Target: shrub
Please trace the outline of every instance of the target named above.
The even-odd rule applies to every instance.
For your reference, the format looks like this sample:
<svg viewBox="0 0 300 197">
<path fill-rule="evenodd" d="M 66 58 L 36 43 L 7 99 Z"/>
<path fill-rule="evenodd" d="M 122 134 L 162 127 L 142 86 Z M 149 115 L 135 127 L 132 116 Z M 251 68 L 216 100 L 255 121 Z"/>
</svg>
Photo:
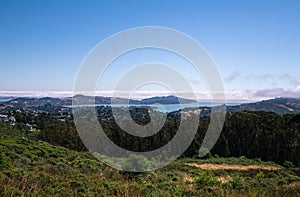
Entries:
<svg viewBox="0 0 300 197">
<path fill-rule="evenodd" d="M 140 172 L 144 171 L 148 169 L 151 169 L 152 163 L 152 162 L 145 157 L 141 155 L 137 155 L 131 154 L 133 155 L 129 155 L 129 157 L 124 159 L 123 163 L 123 167 L 125 170 L 132 171 Z"/>
<path fill-rule="evenodd" d="M 295 166 L 294 165 L 291 161 L 285 161 L 283 164 L 283 166 L 287 168 L 291 168 Z"/>
<path fill-rule="evenodd" d="M 242 177 L 241 178 L 240 174 L 234 173 L 232 176 L 232 182 L 231 180 L 232 184 L 232 188 L 235 189 L 236 189 L 240 190 L 244 188 L 244 181 Z"/>
<path fill-rule="evenodd" d="M 201 147 L 199 151 L 199 155 L 204 158 L 211 158 L 212 156 L 211 151 L 210 153 L 209 149 Z"/>
<path fill-rule="evenodd" d="M 261 171 L 257 173 L 256 176 L 257 180 L 260 181 L 264 178 L 265 175 L 263 171 Z"/>
<path fill-rule="evenodd" d="M 10 168 L 10 164 L 11 162 L 9 157 L 7 157 L 3 151 L 3 150 L 0 146 L 0 169 L 4 170 Z"/>
<path fill-rule="evenodd" d="M 204 187 L 202 188 L 209 186 L 215 186 L 220 184 L 220 181 L 216 178 L 218 177 L 215 177 L 213 173 L 209 171 L 201 171 L 199 174 L 198 178 L 195 181 L 196 185 L 199 187 Z"/>
</svg>

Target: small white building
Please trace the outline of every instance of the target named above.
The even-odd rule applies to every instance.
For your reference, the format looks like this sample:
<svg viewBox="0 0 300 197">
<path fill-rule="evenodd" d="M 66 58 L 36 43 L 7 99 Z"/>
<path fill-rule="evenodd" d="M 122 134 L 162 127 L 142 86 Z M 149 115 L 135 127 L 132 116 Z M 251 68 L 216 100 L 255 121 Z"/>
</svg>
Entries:
<svg viewBox="0 0 300 197">
<path fill-rule="evenodd" d="M 11 116 L 7 119 L 11 122 L 16 122 L 16 118 L 13 116 Z"/>
<path fill-rule="evenodd" d="M 25 126 L 30 130 L 34 129 L 32 128 L 34 127 L 30 124 L 28 123 L 27 122 Z"/>
</svg>

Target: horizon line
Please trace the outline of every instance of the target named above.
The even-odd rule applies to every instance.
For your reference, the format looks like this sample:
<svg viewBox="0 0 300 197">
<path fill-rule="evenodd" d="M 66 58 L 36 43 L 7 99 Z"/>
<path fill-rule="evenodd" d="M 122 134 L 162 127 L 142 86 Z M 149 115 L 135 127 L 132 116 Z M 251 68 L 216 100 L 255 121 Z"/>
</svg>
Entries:
<svg viewBox="0 0 300 197">
<path fill-rule="evenodd" d="M 218 98 L 212 101 L 210 97 L 210 92 L 206 91 L 189 93 L 185 92 L 176 93 L 168 91 L 136 91 L 138 93 L 128 99 L 139 100 L 150 98 L 159 97 L 174 96 L 185 99 L 192 99 L 189 95 L 193 94 L 197 95 L 196 101 L 201 102 L 218 102 Z M 0 97 L 9 97 L 20 98 L 24 97 L 31 98 L 43 98 L 47 97 L 56 98 L 67 98 L 72 97 L 78 95 L 71 91 L 40 91 L 36 90 L 32 91 L 27 90 L 25 91 L 17 91 L 14 90 L 10 91 L 0 91 Z M 278 98 L 300 98 L 300 97 L 276 96 L 254 96 L 253 92 L 249 92 L 237 91 L 227 92 L 225 90 L 225 102 L 254 102 L 273 99 Z M 126 99 L 127 97 L 122 96 L 122 92 L 119 92 L 120 94 L 116 96 L 112 95 L 113 91 L 94 91 L 93 94 L 87 95 L 89 94 L 83 94 L 81 95 L 88 96 L 103 97 L 124 98 Z M 224 99 L 219 99 L 222 100 Z"/>
</svg>

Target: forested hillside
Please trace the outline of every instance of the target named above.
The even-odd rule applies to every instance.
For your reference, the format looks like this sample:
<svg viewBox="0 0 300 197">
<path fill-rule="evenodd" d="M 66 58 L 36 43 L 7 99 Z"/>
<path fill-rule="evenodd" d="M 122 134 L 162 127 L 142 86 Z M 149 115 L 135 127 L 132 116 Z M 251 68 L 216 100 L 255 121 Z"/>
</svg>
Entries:
<svg viewBox="0 0 300 197">
<path fill-rule="evenodd" d="M 234 157 L 245 156 L 249 158 L 258 158 L 265 161 L 272 161 L 283 164 L 286 161 L 290 161 L 295 165 L 300 166 L 300 132 L 300 115 L 284 115 L 282 116 L 272 112 L 256 111 L 242 111 L 244 112 L 227 113 L 224 125 L 221 135 L 217 143 L 211 152 L 212 156 L 216 154 L 223 157 Z M 150 137 L 140 138 L 131 135 L 121 130 L 117 124 L 113 120 L 112 114 L 109 108 L 103 108 L 100 114 L 99 121 L 108 137 L 118 145 L 126 149 L 136 151 L 147 151 L 156 149 L 162 146 L 172 139 L 176 133 L 180 120 L 171 116 L 167 120 L 162 130 Z M 53 144 L 58 144 L 76 150 L 84 150 L 84 146 L 81 142 L 78 136 L 73 122 L 71 121 L 62 123 L 54 119 L 51 122 L 47 117 L 40 133 L 40 138 Z M 194 140 L 183 156 L 193 157 L 199 155 L 199 150 L 210 120 L 209 116 L 199 118 L 200 122 L 198 131 Z M 149 121 L 149 116 L 140 116 L 144 118 L 136 117 L 136 122 L 143 123 Z"/>
<path fill-rule="evenodd" d="M 286 162 L 285 167 L 277 165 L 272 162 L 263 162 L 259 159 L 251 160 L 244 157 L 234 158 L 221 158 L 216 156 L 205 159 L 189 158 L 182 158 L 161 169 L 149 172 L 141 173 L 129 173 L 113 169 L 103 164 L 97 160 L 88 152 L 78 152 L 59 146 L 55 146 L 40 140 L 37 134 L 25 128 L 12 127 L 7 124 L 0 123 L 0 196 L 247 196 L 298 196 L 300 193 L 300 186 L 299 169 L 294 168 Z"/>
</svg>

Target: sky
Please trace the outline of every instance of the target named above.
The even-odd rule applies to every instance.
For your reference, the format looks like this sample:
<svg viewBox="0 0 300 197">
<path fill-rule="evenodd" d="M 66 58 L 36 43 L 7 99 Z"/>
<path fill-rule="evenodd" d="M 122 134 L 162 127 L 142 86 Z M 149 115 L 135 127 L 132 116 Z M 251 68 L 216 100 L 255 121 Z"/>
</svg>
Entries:
<svg viewBox="0 0 300 197">
<path fill-rule="evenodd" d="M 210 55 L 216 64 L 223 81 L 227 100 L 259 100 L 277 97 L 300 97 L 300 52 L 300 1 L 278 1 L 274 0 L 266 1 L 183 1 L 170 0 L 134 1 L 112 1 L 47 0 L 43 1 L 35 0 L 20 1 L 12 0 L 0 0 L 0 96 L 10 95 L 25 96 L 62 96 L 72 94 L 75 79 L 81 64 L 87 55 L 95 46 L 108 37 L 121 31 L 132 28 L 144 26 L 161 26 L 175 29 L 189 35 L 200 43 Z M 118 78 L 132 65 L 151 60 L 166 62 L 171 64 L 180 72 L 187 76 L 201 97 L 205 97 L 207 89 L 201 77 L 193 75 L 192 69 L 187 69 L 189 65 L 176 57 L 161 51 L 142 50 L 121 58 L 110 67 L 100 81 L 98 89 L 99 93 L 104 95 L 109 94 Z M 166 93 L 159 90 L 154 94 Z M 150 93 L 142 96 L 152 96 Z"/>
</svg>

